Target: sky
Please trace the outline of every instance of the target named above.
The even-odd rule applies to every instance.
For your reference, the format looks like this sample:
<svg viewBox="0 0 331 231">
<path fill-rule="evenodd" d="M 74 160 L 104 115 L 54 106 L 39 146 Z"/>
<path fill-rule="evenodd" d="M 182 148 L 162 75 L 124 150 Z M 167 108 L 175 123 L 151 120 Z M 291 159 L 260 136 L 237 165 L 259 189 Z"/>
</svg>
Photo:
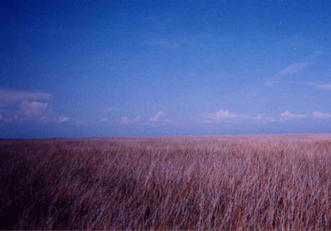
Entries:
<svg viewBox="0 0 331 231">
<path fill-rule="evenodd" d="M 65 0 L 1 0 L 0 5 L 0 138 L 96 137 L 251 134 L 331 133 L 331 1 L 301 1 L 283 0 L 249 1 L 181 1 L 109 0 L 105 1 Z"/>
</svg>

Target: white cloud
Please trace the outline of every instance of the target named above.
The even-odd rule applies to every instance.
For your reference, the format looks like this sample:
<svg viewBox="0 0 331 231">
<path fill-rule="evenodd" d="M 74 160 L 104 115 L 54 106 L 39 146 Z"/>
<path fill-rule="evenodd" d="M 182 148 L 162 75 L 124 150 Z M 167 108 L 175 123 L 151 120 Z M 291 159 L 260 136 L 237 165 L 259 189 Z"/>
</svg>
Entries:
<svg viewBox="0 0 331 231">
<path fill-rule="evenodd" d="M 237 118 L 243 116 L 238 115 L 234 113 L 229 110 L 225 109 L 221 109 L 214 113 L 208 113 L 203 115 L 204 119 L 205 117 L 205 122 L 210 123 L 217 123 L 226 120 Z"/>
<path fill-rule="evenodd" d="M 317 118 L 331 118 L 331 114 L 320 112 L 318 111 L 314 111 L 312 115 L 312 117 Z"/>
<path fill-rule="evenodd" d="M 70 118 L 66 116 L 60 116 L 58 117 L 56 122 L 61 123 L 66 122 L 70 120 Z"/>
<path fill-rule="evenodd" d="M 287 119 L 296 119 L 307 118 L 308 116 L 309 115 L 301 114 L 295 114 L 288 111 L 284 111 L 286 112 L 281 113 L 281 117 Z"/>
<path fill-rule="evenodd" d="M 44 103 L 36 101 L 30 101 L 32 102 L 27 101 L 23 101 L 19 107 L 21 113 L 28 117 L 32 117 L 40 115 L 47 107 L 48 105 L 48 103 Z"/>
<path fill-rule="evenodd" d="M 49 99 L 51 96 L 50 94 L 43 92 L 33 92 L 16 90 L 0 89 L 0 107 L 2 107 L 7 105 L 14 104 L 18 102 L 25 101 Z"/>
<path fill-rule="evenodd" d="M 265 122 L 273 122 L 274 120 L 273 118 L 262 116 L 264 115 L 260 113 L 255 116 L 247 116 L 246 118 L 250 119 L 254 121 Z"/>
<path fill-rule="evenodd" d="M 257 123 L 255 122 L 262 123 L 271 122 L 275 122 L 278 120 L 275 118 L 271 117 L 267 117 L 260 113 L 256 114 L 258 115 L 253 116 L 246 114 L 237 114 L 226 109 L 221 109 L 214 113 L 209 113 L 202 115 L 204 118 L 203 122 L 208 123 L 216 123 L 233 121 L 250 122 Z"/>
<path fill-rule="evenodd" d="M 47 93 L 43 92 L 35 92 L 7 89 L 0 89 L 0 112 L 2 115 L 2 120 L 6 122 L 22 121 L 26 120 L 37 119 L 45 115 L 43 115 L 47 110 L 48 106 L 48 102 L 41 102 L 41 100 L 45 101 L 51 97 L 51 95 Z"/>
<path fill-rule="evenodd" d="M 254 120 L 258 120 L 259 121 L 263 120 L 263 115 L 260 113 L 258 114 L 254 117 L 251 118 Z"/>
<path fill-rule="evenodd" d="M 331 90 L 331 83 L 314 82 L 313 82 L 312 82 L 308 83 L 308 84 L 316 88 L 324 90 Z"/>
<path fill-rule="evenodd" d="M 123 116 L 120 121 L 120 123 L 124 125 L 133 124 L 139 121 L 140 119 L 140 117 L 136 117 L 132 119 L 128 118 L 127 116 Z"/>
<path fill-rule="evenodd" d="M 297 119 L 314 118 L 331 118 L 331 114 L 321 112 L 317 111 L 315 111 L 311 114 L 295 114 L 288 111 L 284 111 L 286 112 L 281 113 L 281 117 L 285 119 Z"/>
<path fill-rule="evenodd" d="M 165 113 L 161 111 L 158 112 L 153 116 L 150 118 L 150 121 L 154 122 L 158 121 L 163 117 L 165 116 Z"/>
<path fill-rule="evenodd" d="M 331 114 L 322 112 L 316 111 L 310 114 L 297 114 L 287 111 L 282 112 L 278 118 L 276 117 L 267 117 L 260 113 L 255 116 L 251 116 L 246 114 L 238 114 L 234 113 L 229 110 L 225 109 L 221 109 L 214 113 L 209 113 L 202 115 L 204 118 L 203 122 L 208 123 L 216 123 L 234 121 L 259 122 L 263 123 L 270 122 L 281 122 L 286 120 L 303 119 L 324 119 L 331 118 Z"/>
<path fill-rule="evenodd" d="M 44 114 L 39 117 L 38 116 L 38 121 L 44 123 L 44 124 L 47 123 L 64 123 L 70 121 L 70 118 L 67 116 L 59 116 L 52 114 L 48 113 L 44 113 Z"/>
<path fill-rule="evenodd" d="M 18 90 L 6 89 L 0 89 L 0 112 L 1 116 L 0 120 L 4 122 L 14 122 L 33 121 L 37 121 L 45 123 L 53 122 L 57 123 L 61 123 L 69 121 L 69 117 L 65 116 L 59 116 L 57 113 L 50 109 L 48 109 L 48 101 L 51 97 L 51 95 L 47 93 L 43 92 L 34 92 Z"/>
</svg>

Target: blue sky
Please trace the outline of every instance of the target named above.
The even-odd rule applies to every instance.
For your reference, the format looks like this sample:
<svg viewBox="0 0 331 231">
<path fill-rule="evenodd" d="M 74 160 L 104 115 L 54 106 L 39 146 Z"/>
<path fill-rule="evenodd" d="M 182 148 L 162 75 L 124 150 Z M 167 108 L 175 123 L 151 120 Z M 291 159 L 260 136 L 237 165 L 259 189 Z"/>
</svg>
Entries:
<svg viewBox="0 0 331 231">
<path fill-rule="evenodd" d="M 189 135 L 303 133 L 331 133 L 331 1 L 325 1 L 150 1 L 71 1 L 5 0 L 0 3 L 0 138 L 68 137 Z"/>
</svg>

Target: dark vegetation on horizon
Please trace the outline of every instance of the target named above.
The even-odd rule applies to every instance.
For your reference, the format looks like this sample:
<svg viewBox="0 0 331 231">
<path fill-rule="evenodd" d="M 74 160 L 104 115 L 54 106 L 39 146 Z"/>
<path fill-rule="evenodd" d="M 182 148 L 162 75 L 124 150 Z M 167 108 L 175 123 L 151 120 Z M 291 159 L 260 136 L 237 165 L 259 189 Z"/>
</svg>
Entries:
<svg viewBox="0 0 331 231">
<path fill-rule="evenodd" d="M 237 229 L 262 230 L 331 230 L 331 135 L 305 136 L 182 137 L 121 139 L 61 139 L 14 141 L 6 140 L 0 141 L 0 229 L 168 229 L 218 229 L 233 230 Z"/>
</svg>

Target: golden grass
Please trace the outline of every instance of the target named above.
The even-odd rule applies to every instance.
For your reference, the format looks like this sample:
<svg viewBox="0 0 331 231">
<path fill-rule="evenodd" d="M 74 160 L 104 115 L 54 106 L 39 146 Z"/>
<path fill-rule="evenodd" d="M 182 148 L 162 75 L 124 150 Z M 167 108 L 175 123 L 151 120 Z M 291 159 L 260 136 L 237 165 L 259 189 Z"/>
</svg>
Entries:
<svg viewBox="0 0 331 231">
<path fill-rule="evenodd" d="M 122 139 L 118 138 L 102 139 L 56 139 L 42 140 L 0 141 L 0 229 L 168 229 L 274 230 L 331 230 L 331 135 L 302 135 L 300 136 L 238 136 L 139 138 Z"/>
</svg>

